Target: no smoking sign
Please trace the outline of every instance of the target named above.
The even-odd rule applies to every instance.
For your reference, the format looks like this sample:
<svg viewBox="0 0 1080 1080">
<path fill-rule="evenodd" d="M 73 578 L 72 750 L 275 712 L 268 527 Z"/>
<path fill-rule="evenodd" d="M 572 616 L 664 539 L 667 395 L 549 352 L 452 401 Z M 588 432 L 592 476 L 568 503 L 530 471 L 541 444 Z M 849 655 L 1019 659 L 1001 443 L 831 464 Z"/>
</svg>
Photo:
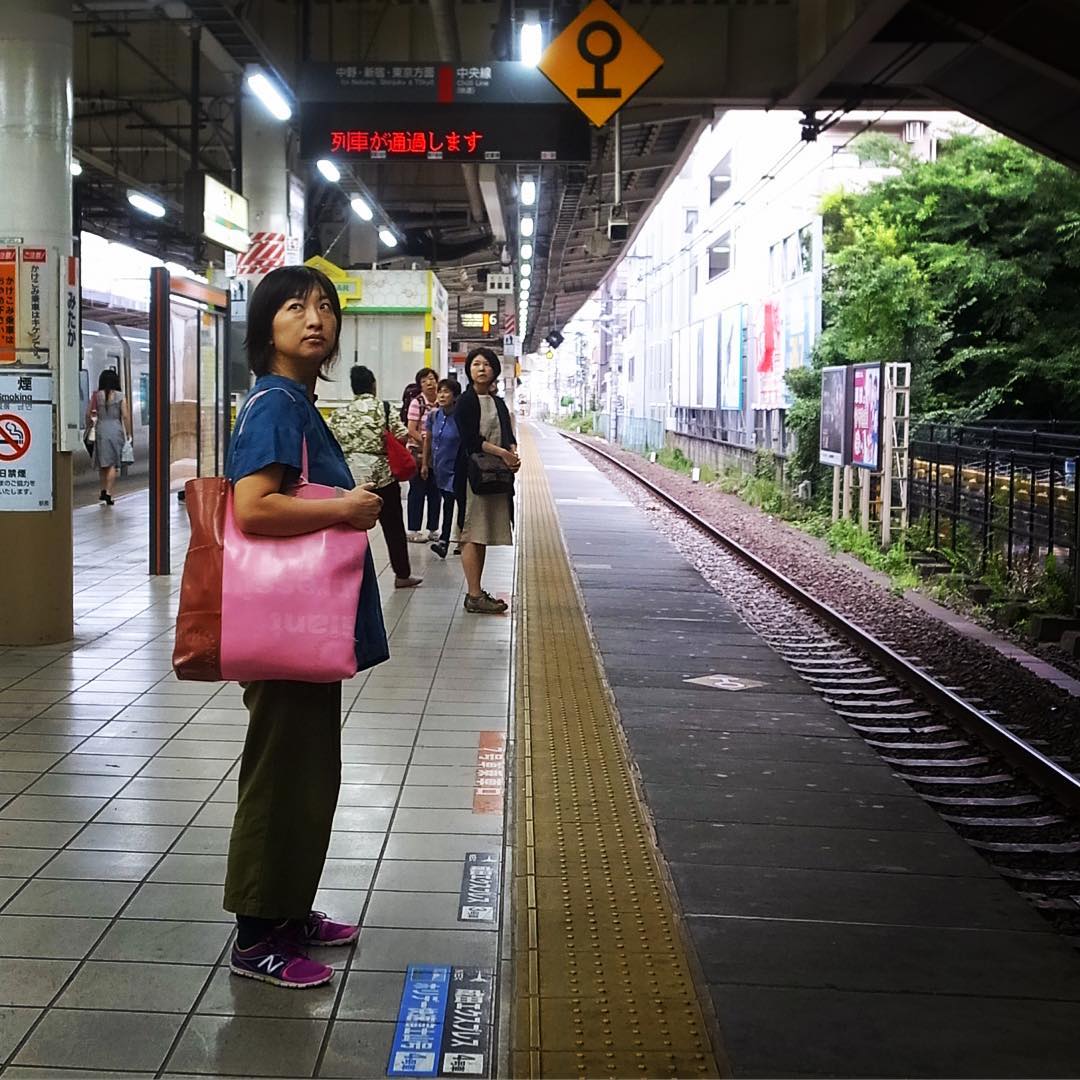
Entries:
<svg viewBox="0 0 1080 1080">
<path fill-rule="evenodd" d="M 10 413 L 0 413 L 0 462 L 13 462 L 25 456 L 29 450 L 32 443 L 32 434 L 28 422 L 18 415 Z"/>
<path fill-rule="evenodd" d="M 16 368 L 8 371 L 0 370 L 0 511 L 47 511 L 53 508 L 53 380 L 49 375 Z"/>
</svg>

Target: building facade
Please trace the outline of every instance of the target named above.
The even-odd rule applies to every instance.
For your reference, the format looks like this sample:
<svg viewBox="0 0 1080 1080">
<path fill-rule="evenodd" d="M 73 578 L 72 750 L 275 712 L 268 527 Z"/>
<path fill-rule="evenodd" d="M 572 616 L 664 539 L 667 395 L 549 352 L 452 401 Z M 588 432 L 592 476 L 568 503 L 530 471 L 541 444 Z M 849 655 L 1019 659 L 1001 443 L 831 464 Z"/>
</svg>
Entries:
<svg viewBox="0 0 1080 1080">
<path fill-rule="evenodd" d="M 807 364 L 822 326 L 823 240 L 821 198 L 836 189 L 858 190 L 890 174 L 890 168 L 861 162 L 850 144 L 867 126 L 908 144 L 916 158 L 932 159 L 939 140 L 958 130 L 975 131 L 978 125 L 956 113 L 849 114 L 810 142 L 803 138 L 802 115 L 795 112 L 729 111 L 704 132 L 593 301 L 574 321 L 575 328 L 592 325 L 600 361 L 595 377 L 599 407 L 613 436 L 631 446 L 642 442 L 642 431 L 655 446 L 657 430 L 749 448 L 766 447 L 783 454 L 787 444 L 784 416 L 790 401 L 784 373 Z"/>
</svg>

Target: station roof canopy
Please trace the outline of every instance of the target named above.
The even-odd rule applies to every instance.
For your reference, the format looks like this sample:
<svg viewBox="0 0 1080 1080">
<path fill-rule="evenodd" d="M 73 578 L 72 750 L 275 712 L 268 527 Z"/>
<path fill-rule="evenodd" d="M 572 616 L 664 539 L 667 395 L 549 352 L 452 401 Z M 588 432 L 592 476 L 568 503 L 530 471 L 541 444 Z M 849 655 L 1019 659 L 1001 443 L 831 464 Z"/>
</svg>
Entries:
<svg viewBox="0 0 1080 1080">
<path fill-rule="evenodd" d="M 623 109 L 623 202 L 634 230 L 700 131 L 721 110 L 740 106 L 824 110 L 946 108 L 961 111 L 1076 169 L 1080 165 L 1080 10 L 1073 0 L 706 0 L 629 0 L 615 5 L 667 63 Z M 235 189 L 240 185 L 236 102 L 245 70 L 258 65 L 295 94 L 305 61 L 359 64 L 399 61 L 474 65 L 514 59 L 526 5 L 483 0 L 75 0 L 75 151 L 85 170 L 77 185 L 84 227 L 151 247 L 169 258 L 222 257 L 213 245 L 198 252 L 182 224 L 185 176 L 204 170 Z M 399 229 L 404 241 L 394 253 L 401 265 L 434 265 L 462 308 L 478 302 L 477 270 L 498 270 L 503 247 L 516 251 L 518 165 L 383 160 L 355 164 L 349 178 L 361 182 Z M 617 258 L 622 244 L 598 242 L 614 192 L 611 124 L 593 129 L 587 161 L 540 163 L 530 172 L 539 179 L 530 329 L 533 342 L 571 317 Z M 307 184 L 310 247 L 323 247 L 349 227 L 348 201 L 299 158 L 297 139 L 291 139 L 290 166 Z M 162 196 L 174 212 L 156 224 L 131 213 L 124 194 L 133 185 Z M 539 5 L 549 37 L 577 17 L 579 4 Z"/>
</svg>

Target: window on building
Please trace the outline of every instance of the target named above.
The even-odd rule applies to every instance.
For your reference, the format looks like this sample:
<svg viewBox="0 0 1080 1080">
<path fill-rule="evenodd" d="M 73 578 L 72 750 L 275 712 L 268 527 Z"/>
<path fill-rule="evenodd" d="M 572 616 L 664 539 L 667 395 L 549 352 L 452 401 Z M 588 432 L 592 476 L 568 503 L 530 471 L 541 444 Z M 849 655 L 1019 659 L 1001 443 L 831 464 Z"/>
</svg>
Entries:
<svg viewBox="0 0 1080 1080">
<path fill-rule="evenodd" d="M 732 258 L 731 241 L 731 233 L 724 233 L 709 249 L 709 281 L 727 272 L 731 267 Z"/>
<path fill-rule="evenodd" d="M 690 269 L 690 292 L 692 296 L 697 294 L 699 285 L 699 270 L 696 258 Z"/>
<path fill-rule="evenodd" d="M 784 280 L 789 281 L 794 280 L 798 275 L 798 258 L 796 248 L 796 235 L 792 234 L 786 238 L 783 243 L 783 252 Z"/>
<path fill-rule="evenodd" d="M 715 202 L 723 196 L 732 186 L 732 158 L 730 150 L 710 173 L 710 204 Z"/>
<path fill-rule="evenodd" d="M 807 225 L 801 228 L 798 233 L 800 260 L 800 269 L 802 274 L 811 273 L 813 269 L 813 234 L 811 226 Z"/>
<path fill-rule="evenodd" d="M 699 217 L 699 211 L 696 209 L 687 209 L 685 212 L 685 223 L 684 232 L 691 235 L 697 228 Z"/>
<path fill-rule="evenodd" d="M 780 243 L 773 243 L 769 249 L 769 284 L 771 288 L 775 289 L 781 284 L 782 278 L 781 259 L 782 255 L 782 248 Z"/>
<path fill-rule="evenodd" d="M 695 332 L 696 358 L 696 402 L 700 407 L 704 402 L 704 348 L 703 325 L 698 323 Z"/>
</svg>

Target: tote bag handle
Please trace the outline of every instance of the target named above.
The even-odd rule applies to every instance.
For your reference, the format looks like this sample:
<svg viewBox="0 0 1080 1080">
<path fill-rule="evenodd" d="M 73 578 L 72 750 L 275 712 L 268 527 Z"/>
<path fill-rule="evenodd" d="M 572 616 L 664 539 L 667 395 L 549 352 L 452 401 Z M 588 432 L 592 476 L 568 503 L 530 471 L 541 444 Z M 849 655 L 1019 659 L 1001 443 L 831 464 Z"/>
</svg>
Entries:
<svg viewBox="0 0 1080 1080">
<path fill-rule="evenodd" d="M 235 437 L 239 438 L 243 431 L 250 409 L 250 405 L 259 398 L 275 390 L 285 393 L 291 400 L 295 401 L 295 397 L 283 387 L 269 387 L 250 396 L 246 399 L 238 417 L 238 424 Z M 307 484 L 309 480 L 309 463 L 306 436 L 302 436 L 302 450 L 300 476 L 300 485 Z"/>
</svg>

